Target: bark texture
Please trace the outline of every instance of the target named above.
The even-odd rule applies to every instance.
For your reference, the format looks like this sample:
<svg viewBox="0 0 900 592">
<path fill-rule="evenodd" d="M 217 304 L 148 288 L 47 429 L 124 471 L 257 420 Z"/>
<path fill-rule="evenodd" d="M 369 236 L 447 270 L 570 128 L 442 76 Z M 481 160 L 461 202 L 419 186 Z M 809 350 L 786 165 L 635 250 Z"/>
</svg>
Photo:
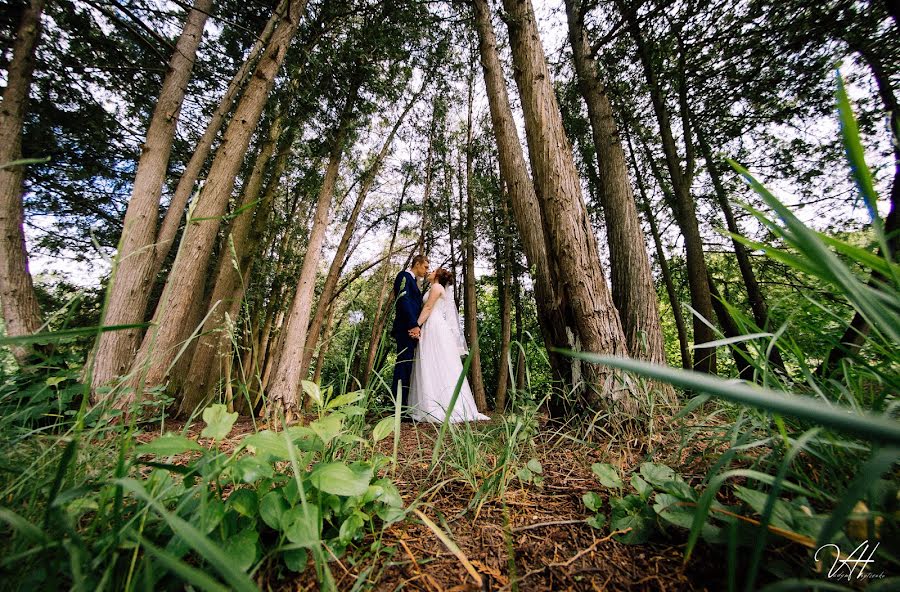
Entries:
<svg viewBox="0 0 900 592">
<path fill-rule="evenodd" d="M 132 194 L 126 211 L 114 269 L 109 286 L 103 324 L 108 325 L 136 324 L 143 321 L 153 281 L 154 261 L 154 248 L 161 195 L 178 120 L 207 18 L 213 4 L 213 0 L 197 0 L 190 12 L 169 63 L 157 104 L 150 122 L 138 164 Z M 139 328 L 105 332 L 100 335 L 94 356 L 92 380 L 94 402 L 98 403 L 105 396 L 97 390 L 126 372 L 140 341 L 142 333 Z"/>
<path fill-rule="evenodd" d="M 492 124 L 497 145 L 500 171 L 508 192 L 512 210 L 534 283 L 535 297 L 539 323 L 545 345 L 562 348 L 574 348 L 575 328 L 570 309 L 559 284 L 559 271 L 549 257 L 542 212 L 534 186 L 528 172 L 511 110 L 506 84 L 498 54 L 496 38 L 491 21 L 487 0 L 473 0 L 476 31 L 478 35 L 480 56 Z M 555 375 L 565 384 L 570 384 L 573 376 L 572 361 L 548 349 L 548 355 Z"/>
<path fill-rule="evenodd" d="M 136 376 L 133 384 L 138 392 L 142 385 L 152 388 L 164 384 L 169 369 L 176 357 L 182 341 L 193 327 L 187 325 L 191 304 L 202 293 L 204 280 L 217 233 L 234 185 L 234 181 L 274 82 L 305 8 L 305 1 L 298 1 L 289 6 L 289 11 L 277 26 L 241 98 L 210 168 L 208 180 L 201 193 L 185 230 L 180 247 L 153 319 L 153 327 L 145 336 L 132 367 Z M 128 393 L 121 402 L 122 406 L 128 406 L 135 393 Z"/>
<path fill-rule="evenodd" d="M 28 255 L 24 232 L 24 210 L 22 201 L 24 170 L 23 165 L 5 166 L 21 159 L 22 133 L 35 62 L 35 51 L 41 35 L 41 15 L 44 5 L 44 0 L 31 0 L 25 9 L 14 41 L 0 113 L 0 167 L 0 219 L 0 300 L 2 304 L 6 335 L 12 337 L 33 334 L 41 327 L 41 312 L 38 305 L 28 264 Z M 10 348 L 19 365 L 23 365 L 32 350 L 26 346 L 14 346 Z"/>
<path fill-rule="evenodd" d="M 537 194 L 547 235 L 548 254 L 559 266 L 561 287 L 572 309 L 580 345 L 583 350 L 602 354 L 629 355 L 621 323 L 601 268 L 596 242 L 582 197 L 580 181 L 551 82 L 544 52 L 538 32 L 530 0 L 504 0 L 517 84 L 524 114 L 526 135 Z M 605 399 L 619 399 L 628 395 L 616 389 L 612 380 L 615 374 L 603 367 L 589 366 L 587 372 L 588 383 Z M 588 400 L 597 398 L 588 393 Z"/>
<path fill-rule="evenodd" d="M 465 151 L 466 157 L 465 172 L 465 242 L 463 251 L 464 263 L 464 315 L 465 333 L 471 352 L 471 359 L 469 371 L 469 381 L 477 409 L 482 413 L 488 410 L 482 370 L 478 333 L 475 264 L 475 198 L 472 188 L 473 149 L 472 151 L 473 123 L 472 115 L 475 68 L 474 62 L 469 77 L 466 140 Z M 464 188 L 460 185 L 461 199 Z"/>
<path fill-rule="evenodd" d="M 329 222 L 334 190 L 345 145 L 345 141 L 350 129 L 354 106 L 360 88 L 357 81 L 347 97 L 334 138 L 324 179 L 319 192 L 314 218 L 307 245 L 307 249 L 283 333 L 281 348 L 275 367 L 272 384 L 269 390 L 270 414 L 273 420 L 284 413 L 286 422 L 291 423 L 295 414 L 299 409 L 298 393 L 301 381 L 300 364 L 307 335 L 317 270 L 321 256 L 321 252 Z"/>
<path fill-rule="evenodd" d="M 634 11 L 622 6 L 621 11 L 636 45 L 648 85 L 655 114 L 659 125 L 662 145 L 674 195 L 674 213 L 684 238 L 688 277 L 692 307 L 709 322 L 714 318 L 708 280 L 708 274 L 694 201 L 690 193 L 690 177 L 693 167 L 690 127 L 686 118 L 684 122 L 685 126 L 686 161 L 683 169 L 672 132 L 671 122 L 662 89 L 658 81 L 649 50 Z M 694 352 L 694 370 L 714 374 L 716 370 L 715 348 L 696 348 Z M 695 344 L 713 341 L 716 337 L 713 331 L 703 320 L 693 317 L 693 336 Z M 685 101 L 682 95 L 681 103 L 684 108 Z"/>
<path fill-rule="evenodd" d="M 367 197 L 376 180 L 382 164 L 389 153 L 395 137 L 404 120 L 417 101 L 425 87 L 423 86 L 409 101 L 395 123 L 371 164 L 364 173 L 358 195 L 329 268 L 316 311 L 308 331 L 300 368 L 300 376 L 306 378 L 325 317 L 327 306 L 324 304 L 330 302 L 336 288 L 345 258 L 348 254 L 352 237 Z"/>
<path fill-rule="evenodd" d="M 598 77 L 597 70 L 584 29 L 581 0 L 566 0 L 569 37 L 573 52 L 573 60 L 581 93 L 586 103 L 598 165 L 599 197 L 605 218 L 610 258 L 612 297 L 620 315 L 630 353 L 634 357 L 665 365 L 665 350 L 659 315 L 657 298 L 648 256 L 629 177 L 625 155 L 613 115 L 613 111 L 605 89 Z"/>
<path fill-rule="evenodd" d="M 176 235 L 187 204 L 196 182 L 209 156 L 214 142 L 251 70 L 256 63 L 257 59 L 270 38 L 278 21 L 283 14 L 284 1 L 273 14 L 267 22 L 262 32 L 253 45 L 246 59 L 230 81 L 223 96 L 211 117 L 188 162 L 180 178 L 159 229 L 156 240 L 152 278 L 158 274 L 175 241 Z"/>
<path fill-rule="evenodd" d="M 239 210 L 244 210 L 233 219 L 219 262 L 209 308 L 191 363 L 181 397 L 180 414 L 188 415 L 208 400 L 220 375 L 218 360 L 224 361 L 232 356 L 231 328 L 225 323 L 227 313 L 232 322 L 237 318 L 249 275 L 251 259 L 257 251 L 258 241 L 263 231 L 271 209 L 281 171 L 273 171 L 269 188 L 260 199 L 266 166 L 273 155 L 282 132 L 281 116 L 277 116 L 272 123 L 267 137 L 260 148 L 254 165 L 243 189 Z"/>
</svg>

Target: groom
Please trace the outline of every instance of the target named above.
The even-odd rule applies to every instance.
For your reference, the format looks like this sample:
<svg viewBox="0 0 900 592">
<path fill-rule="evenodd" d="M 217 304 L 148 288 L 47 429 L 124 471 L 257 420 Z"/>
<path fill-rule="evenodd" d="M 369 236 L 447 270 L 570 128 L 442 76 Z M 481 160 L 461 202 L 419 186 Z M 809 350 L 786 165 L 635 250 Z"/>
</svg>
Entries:
<svg viewBox="0 0 900 592">
<path fill-rule="evenodd" d="M 400 272 L 395 279 L 393 290 L 395 301 L 396 313 L 391 333 L 397 343 L 397 357 L 392 382 L 392 392 L 395 399 L 402 384 L 401 400 L 404 407 L 408 405 L 408 395 L 415 352 L 420 334 L 418 320 L 423 304 L 423 298 L 417 280 L 426 276 L 429 269 L 429 259 L 423 255 L 416 255 L 412 260 L 411 268 Z"/>
</svg>

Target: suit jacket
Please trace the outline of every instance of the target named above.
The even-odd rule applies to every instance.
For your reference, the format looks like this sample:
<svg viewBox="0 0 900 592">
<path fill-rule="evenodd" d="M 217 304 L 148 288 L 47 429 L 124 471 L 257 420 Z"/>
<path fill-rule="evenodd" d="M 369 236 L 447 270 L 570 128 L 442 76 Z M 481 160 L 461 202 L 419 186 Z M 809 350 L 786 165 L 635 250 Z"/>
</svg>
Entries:
<svg viewBox="0 0 900 592">
<path fill-rule="evenodd" d="M 413 275 L 407 271 L 402 271 L 396 276 L 393 289 L 396 313 L 392 328 L 392 335 L 396 338 L 408 337 L 407 331 L 417 326 L 418 318 L 423 306 L 423 297 Z"/>
</svg>

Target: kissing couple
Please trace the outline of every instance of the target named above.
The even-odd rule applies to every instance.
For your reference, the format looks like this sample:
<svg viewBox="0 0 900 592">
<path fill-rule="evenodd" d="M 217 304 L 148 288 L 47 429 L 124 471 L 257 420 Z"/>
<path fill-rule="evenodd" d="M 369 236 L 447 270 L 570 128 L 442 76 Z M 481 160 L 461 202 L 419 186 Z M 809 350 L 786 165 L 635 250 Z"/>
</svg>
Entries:
<svg viewBox="0 0 900 592">
<path fill-rule="evenodd" d="M 422 254 L 414 256 L 410 269 L 402 271 L 395 277 L 394 290 L 396 314 L 391 333 L 397 344 L 397 356 L 392 382 L 392 391 L 396 401 L 399 391 L 404 408 L 409 410 L 409 417 L 415 421 L 443 423 L 463 367 L 460 357 L 469 352 L 462 334 L 459 317 L 452 289 L 448 289 L 454 280 L 452 273 L 441 267 L 429 273 L 429 259 Z M 460 391 L 450 416 L 450 422 L 487 420 L 491 418 L 478 412 L 468 380 L 464 377 Z M 430 286 L 423 299 L 418 281 L 426 277 Z"/>
</svg>

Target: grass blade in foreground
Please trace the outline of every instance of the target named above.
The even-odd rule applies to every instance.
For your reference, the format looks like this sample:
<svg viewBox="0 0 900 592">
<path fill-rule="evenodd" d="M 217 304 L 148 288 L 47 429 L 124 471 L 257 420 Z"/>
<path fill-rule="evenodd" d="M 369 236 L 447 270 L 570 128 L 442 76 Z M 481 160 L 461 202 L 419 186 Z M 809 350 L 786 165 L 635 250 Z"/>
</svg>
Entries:
<svg viewBox="0 0 900 592">
<path fill-rule="evenodd" d="M 838 407 L 827 405 L 818 400 L 795 395 L 787 396 L 777 391 L 712 377 L 705 374 L 619 357 L 557 349 L 561 353 L 593 363 L 601 364 L 652 378 L 688 389 L 705 393 L 737 403 L 763 410 L 808 420 L 837 431 L 853 434 L 863 439 L 895 446 L 900 445 L 900 423 L 883 416 L 845 411 Z"/>
</svg>

